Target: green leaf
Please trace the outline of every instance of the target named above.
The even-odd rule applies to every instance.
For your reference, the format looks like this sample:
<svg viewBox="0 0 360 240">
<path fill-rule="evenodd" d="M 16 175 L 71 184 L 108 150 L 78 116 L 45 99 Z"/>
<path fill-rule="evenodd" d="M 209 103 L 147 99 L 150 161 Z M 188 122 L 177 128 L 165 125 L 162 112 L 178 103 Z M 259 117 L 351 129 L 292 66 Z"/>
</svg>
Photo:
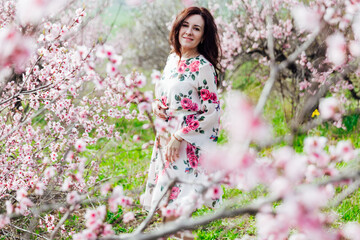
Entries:
<svg viewBox="0 0 360 240">
<path fill-rule="evenodd" d="M 193 168 L 190 168 L 189 170 L 189 174 L 193 172 Z"/>
<path fill-rule="evenodd" d="M 188 94 L 191 95 L 193 91 L 191 90 L 189 90 Z"/>
<path fill-rule="evenodd" d="M 181 97 L 185 96 L 181 93 L 179 93 L 180 97 Z"/>
<path fill-rule="evenodd" d="M 193 73 L 191 76 L 194 81 L 195 79 L 195 75 Z"/>
<path fill-rule="evenodd" d="M 178 110 L 182 110 L 183 109 L 180 105 L 177 109 Z"/>
<path fill-rule="evenodd" d="M 207 84 L 207 82 L 204 78 L 203 82 L 206 86 Z"/>
<path fill-rule="evenodd" d="M 175 100 L 180 101 L 181 101 L 181 100 L 180 96 L 175 94 Z"/>
<path fill-rule="evenodd" d="M 203 121 L 205 118 L 206 117 L 202 116 L 199 118 L 199 121 Z"/>
<path fill-rule="evenodd" d="M 173 169 L 178 170 L 178 168 L 175 164 L 173 167 Z"/>
<path fill-rule="evenodd" d="M 203 134 L 204 134 L 204 130 L 200 130 L 200 133 Z"/>
<path fill-rule="evenodd" d="M 182 76 L 181 74 L 180 81 L 184 81 L 185 78 L 183 74 Z"/>
</svg>

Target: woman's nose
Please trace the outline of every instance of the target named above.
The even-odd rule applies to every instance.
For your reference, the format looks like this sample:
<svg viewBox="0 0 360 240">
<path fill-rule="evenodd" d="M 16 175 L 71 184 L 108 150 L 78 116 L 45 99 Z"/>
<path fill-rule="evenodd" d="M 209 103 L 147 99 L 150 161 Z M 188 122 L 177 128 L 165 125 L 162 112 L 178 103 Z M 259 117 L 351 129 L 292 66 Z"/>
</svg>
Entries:
<svg viewBox="0 0 360 240">
<path fill-rule="evenodd" d="M 189 28 L 188 27 L 186 31 L 187 35 L 193 34 L 192 33 L 192 31 L 190 27 Z"/>
</svg>

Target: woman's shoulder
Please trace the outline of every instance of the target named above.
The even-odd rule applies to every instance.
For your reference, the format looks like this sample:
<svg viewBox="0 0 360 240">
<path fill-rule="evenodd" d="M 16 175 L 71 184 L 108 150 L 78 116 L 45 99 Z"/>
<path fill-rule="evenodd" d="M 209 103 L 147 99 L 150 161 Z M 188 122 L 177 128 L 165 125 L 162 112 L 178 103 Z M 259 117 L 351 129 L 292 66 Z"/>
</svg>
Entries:
<svg viewBox="0 0 360 240">
<path fill-rule="evenodd" d="M 199 68 L 204 70 L 208 70 L 215 71 L 215 68 L 214 67 L 209 60 L 206 59 L 203 55 L 199 55 L 199 60 L 198 58 L 199 64 Z"/>
</svg>

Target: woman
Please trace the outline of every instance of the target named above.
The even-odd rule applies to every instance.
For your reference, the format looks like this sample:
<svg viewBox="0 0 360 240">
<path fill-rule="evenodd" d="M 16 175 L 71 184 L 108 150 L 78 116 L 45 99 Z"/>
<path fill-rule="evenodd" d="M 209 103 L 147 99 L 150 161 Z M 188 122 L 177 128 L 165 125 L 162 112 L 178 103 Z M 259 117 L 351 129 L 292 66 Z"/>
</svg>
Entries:
<svg viewBox="0 0 360 240">
<path fill-rule="evenodd" d="M 156 98 L 153 104 L 154 114 L 165 122 L 172 123 L 177 119 L 178 121 L 174 128 L 169 130 L 168 138 L 164 137 L 157 137 L 152 157 L 146 189 L 143 202 L 145 209 L 158 208 L 156 204 L 161 197 L 165 186 L 175 177 L 179 180 L 164 199 L 161 205 L 165 205 L 179 211 L 184 208 L 184 204 L 189 201 L 190 197 L 201 190 L 201 184 L 207 180 L 206 172 L 201 168 L 200 155 L 216 145 L 218 134 L 220 107 L 217 95 L 217 74 L 219 64 L 220 52 L 219 38 L 216 25 L 212 16 L 206 8 L 191 7 L 184 10 L 177 16 L 170 33 L 170 42 L 173 49 L 167 60 L 162 77 L 156 85 Z M 217 199 L 210 199 L 206 203 L 214 207 L 221 201 Z M 189 214 L 198 207 L 186 205 Z"/>
</svg>

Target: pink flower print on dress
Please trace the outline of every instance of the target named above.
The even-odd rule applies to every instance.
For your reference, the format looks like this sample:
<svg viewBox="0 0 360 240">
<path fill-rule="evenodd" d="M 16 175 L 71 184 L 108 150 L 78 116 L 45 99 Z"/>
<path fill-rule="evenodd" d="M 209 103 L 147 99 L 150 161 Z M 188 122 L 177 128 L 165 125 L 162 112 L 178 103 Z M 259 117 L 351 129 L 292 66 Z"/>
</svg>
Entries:
<svg viewBox="0 0 360 240">
<path fill-rule="evenodd" d="M 190 110 L 193 111 L 198 111 L 198 104 L 197 103 L 193 103 Z"/>
<path fill-rule="evenodd" d="M 191 109 L 192 105 L 193 104 L 191 100 L 187 98 L 183 98 L 181 101 L 181 106 L 182 104 L 183 109 Z"/>
<path fill-rule="evenodd" d="M 186 134 L 190 132 L 192 130 L 188 127 L 184 127 L 182 130 L 183 133 Z"/>
<path fill-rule="evenodd" d="M 195 152 L 195 148 L 194 150 L 195 147 L 189 143 L 188 142 L 186 151 L 187 155 L 193 155 Z"/>
<path fill-rule="evenodd" d="M 208 89 L 201 89 L 200 93 L 201 97 L 204 101 L 206 101 L 210 99 L 210 95 L 211 95 Z"/>
<path fill-rule="evenodd" d="M 193 121 L 188 124 L 188 125 L 191 130 L 196 130 L 199 126 L 199 122 L 197 121 Z"/>
<path fill-rule="evenodd" d="M 194 121 L 194 115 L 188 115 L 186 118 L 186 123 L 188 126 L 190 122 Z"/>
<path fill-rule="evenodd" d="M 177 73 L 183 74 L 188 67 L 185 62 L 186 61 L 180 61 L 180 63 L 177 70 L 179 72 Z"/>
<path fill-rule="evenodd" d="M 189 159 L 189 163 L 192 168 L 197 168 L 199 160 L 196 156 L 195 154 L 193 155 L 192 155 L 188 157 Z"/>
<path fill-rule="evenodd" d="M 161 102 L 166 108 L 167 106 L 167 97 L 166 96 L 162 96 L 161 98 Z"/>
<path fill-rule="evenodd" d="M 214 102 L 216 103 L 217 101 L 217 95 L 214 93 L 210 93 L 210 99 Z"/>
<path fill-rule="evenodd" d="M 193 61 L 189 66 L 189 68 L 191 72 L 195 72 L 199 71 L 199 69 L 200 61 Z"/>
<path fill-rule="evenodd" d="M 180 192 L 180 189 L 177 187 L 173 187 L 171 191 L 171 193 L 169 199 L 171 199 L 172 200 L 177 198 Z"/>
</svg>

